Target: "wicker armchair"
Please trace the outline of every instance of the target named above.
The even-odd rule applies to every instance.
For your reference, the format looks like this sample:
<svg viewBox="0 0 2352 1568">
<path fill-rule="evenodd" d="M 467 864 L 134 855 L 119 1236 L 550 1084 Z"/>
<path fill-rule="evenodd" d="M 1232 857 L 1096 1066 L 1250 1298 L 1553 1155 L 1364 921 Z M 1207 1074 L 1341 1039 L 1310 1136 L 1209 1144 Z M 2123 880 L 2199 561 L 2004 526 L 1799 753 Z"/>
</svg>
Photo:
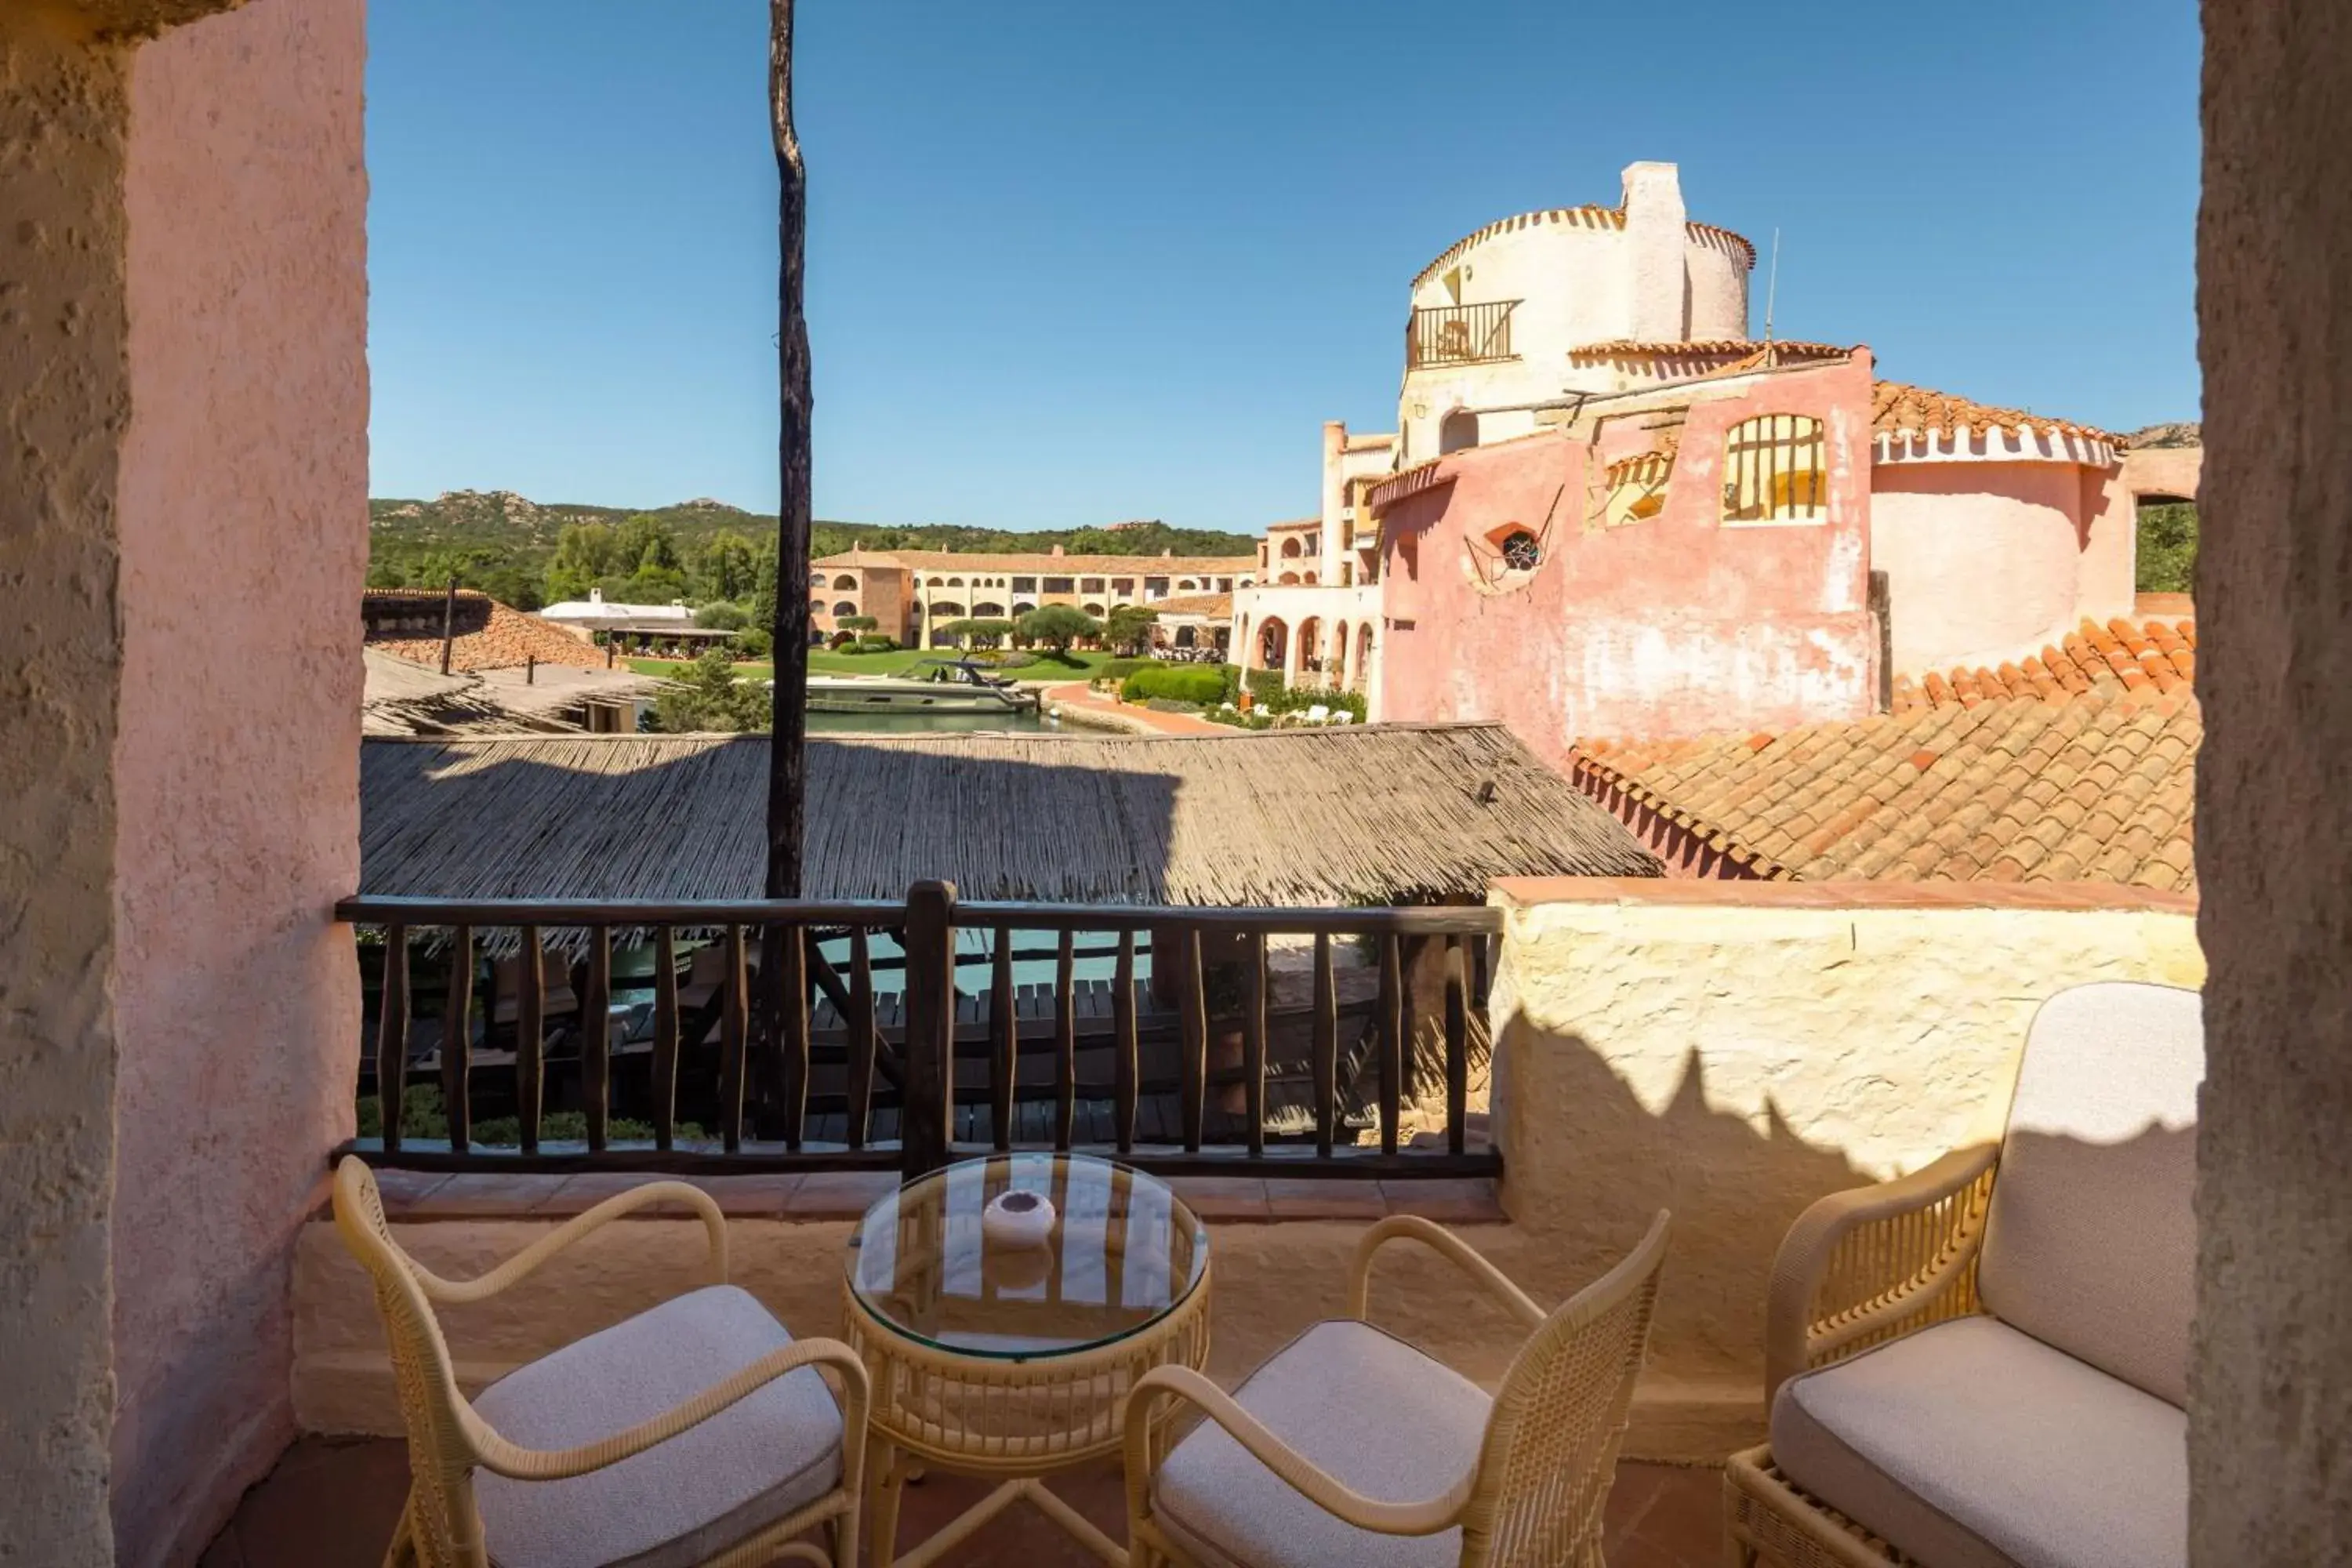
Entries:
<svg viewBox="0 0 2352 1568">
<path fill-rule="evenodd" d="M 1661 1211 L 1639 1246 L 1613 1269 L 1549 1315 L 1468 1246 L 1428 1220 L 1397 1215 L 1374 1225 L 1358 1246 L 1350 1273 L 1350 1319 L 1318 1324 L 1265 1363 L 1230 1396 L 1197 1372 L 1170 1366 L 1139 1380 L 1125 1415 L 1130 1551 L 1133 1568 L 1601 1568 L 1601 1518 L 1647 1339 L 1670 1219 Z M 1381 1247 L 1398 1238 L 1420 1242 L 1446 1258 L 1501 1303 L 1528 1333 L 1495 1396 L 1365 1322 L 1370 1268 Z M 1162 1456 L 1164 1401 L 1190 1403 L 1208 1417 Z"/>
<path fill-rule="evenodd" d="M 2103 982 L 2051 998 L 2032 1022 L 2002 1143 L 1959 1151 L 1904 1179 L 1821 1199 L 1790 1229 L 1776 1259 L 1768 1299 L 1766 1386 L 1773 1441 L 1732 1457 L 1724 1477 L 1727 1532 L 1742 1568 L 1900 1568 L 1920 1563 L 2163 1565 L 2186 1560 L 2185 1383 L 2194 1250 L 2191 1192 L 2202 1039 L 2198 994 L 2155 985 Z"/>
<path fill-rule="evenodd" d="M 796 1560 L 846 1568 L 855 1562 L 868 1394 L 865 1368 L 848 1347 L 831 1340 L 794 1340 L 751 1295 L 727 1284 L 726 1225 L 709 1195 L 682 1183 L 653 1182 L 595 1205 L 475 1280 L 443 1280 L 405 1255 L 390 1234 L 373 1176 L 362 1161 L 346 1157 L 336 1172 L 332 1201 L 339 1235 L 372 1277 L 386 1329 L 409 1445 L 412 1490 L 386 1558 L 387 1568 L 568 1568 L 619 1561 L 745 1567 Z M 712 1282 L 509 1373 L 470 1403 L 460 1391 L 433 1304 L 479 1301 L 505 1290 L 588 1233 L 627 1213 L 664 1201 L 687 1203 L 707 1228 Z M 831 1551 L 794 1538 L 822 1527 Z"/>
</svg>

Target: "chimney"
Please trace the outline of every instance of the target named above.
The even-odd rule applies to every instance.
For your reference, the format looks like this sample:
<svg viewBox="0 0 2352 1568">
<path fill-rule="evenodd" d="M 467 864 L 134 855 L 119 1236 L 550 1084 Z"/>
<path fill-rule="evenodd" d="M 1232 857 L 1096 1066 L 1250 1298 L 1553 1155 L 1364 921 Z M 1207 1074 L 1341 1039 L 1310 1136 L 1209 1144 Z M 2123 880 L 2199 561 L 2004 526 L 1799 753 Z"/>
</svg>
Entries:
<svg viewBox="0 0 2352 1568">
<path fill-rule="evenodd" d="M 1644 161 L 1628 165 L 1622 173 L 1622 206 L 1625 216 L 1622 253 L 1626 269 L 1627 335 L 1637 342 L 1680 342 L 1688 337 L 1685 301 L 1685 207 L 1679 187 L 1677 164 Z"/>
<path fill-rule="evenodd" d="M 1161 552 L 1162 559 L 1172 559 L 1172 547 L 1164 547 Z"/>
<path fill-rule="evenodd" d="M 601 606 L 604 602 L 601 587 L 592 587 L 589 591 L 589 602 L 591 605 Z"/>
<path fill-rule="evenodd" d="M 1066 554 L 1065 547 L 1058 542 L 1051 546 L 1050 554 L 1057 558 L 1062 557 Z"/>
</svg>

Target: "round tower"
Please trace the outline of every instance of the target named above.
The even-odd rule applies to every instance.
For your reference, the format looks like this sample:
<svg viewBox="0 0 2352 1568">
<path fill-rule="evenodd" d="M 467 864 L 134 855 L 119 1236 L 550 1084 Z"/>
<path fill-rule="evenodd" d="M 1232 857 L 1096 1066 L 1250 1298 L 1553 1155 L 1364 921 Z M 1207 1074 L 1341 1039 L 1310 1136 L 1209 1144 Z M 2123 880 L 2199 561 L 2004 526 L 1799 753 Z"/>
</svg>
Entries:
<svg viewBox="0 0 2352 1568">
<path fill-rule="evenodd" d="M 1489 444 L 1538 428 L 1538 407 L 1574 393 L 1619 391 L 1625 377 L 1605 363 L 1575 363 L 1570 352 L 1606 343 L 1664 344 L 1747 338 L 1748 281 L 1755 248 L 1738 234 L 1687 219 L 1675 163 L 1636 163 L 1624 171 L 1621 204 L 1542 210 L 1493 223 L 1450 247 L 1413 279 L 1398 427 L 1404 440 L 1399 462 L 1409 465 L 1464 446 Z"/>
</svg>

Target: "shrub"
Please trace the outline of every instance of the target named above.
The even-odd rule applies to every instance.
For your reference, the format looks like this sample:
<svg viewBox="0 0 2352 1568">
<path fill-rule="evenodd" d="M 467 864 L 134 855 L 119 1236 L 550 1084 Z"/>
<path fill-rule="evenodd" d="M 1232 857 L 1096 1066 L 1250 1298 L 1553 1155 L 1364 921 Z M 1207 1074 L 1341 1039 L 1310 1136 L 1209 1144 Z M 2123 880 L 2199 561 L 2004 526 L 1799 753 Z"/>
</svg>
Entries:
<svg viewBox="0 0 2352 1568">
<path fill-rule="evenodd" d="M 1141 669 L 1128 677 L 1121 686 L 1121 700 L 1131 702 L 1160 699 L 1212 707 L 1224 700 L 1223 678 L 1213 668 L 1184 666 L 1166 666 Z"/>
<path fill-rule="evenodd" d="M 841 628 L 853 631 L 872 631 L 877 628 L 879 624 L 875 616 L 864 615 L 853 615 L 839 618 L 836 624 Z"/>
<path fill-rule="evenodd" d="M 404 1094 L 404 1138 L 438 1142 L 449 1138 L 449 1128 L 440 1089 L 427 1085 L 413 1085 Z M 490 1147 L 512 1147 L 520 1145 L 520 1119 L 512 1115 L 478 1121 L 470 1127 L 471 1142 Z M 540 1136 L 548 1142 L 581 1142 L 586 1138 L 585 1114 L 569 1110 L 542 1112 Z M 356 1137 L 381 1138 L 383 1130 L 379 1097 L 365 1094 L 358 1099 L 356 1109 Z M 614 1116 L 608 1123 L 608 1137 L 616 1142 L 651 1142 L 655 1136 L 652 1124 L 629 1118 Z M 700 1141 L 709 1135 L 698 1123 L 679 1122 L 676 1135 L 684 1142 Z"/>
<path fill-rule="evenodd" d="M 897 651 L 898 645 L 896 639 L 886 636 L 868 635 L 859 637 L 856 645 L 856 651 L 862 654 L 871 654 Z"/>
<path fill-rule="evenodd" d="M 756 627 L 746 627 L 736 634 L 732 640 L 732 647 L 739 657 L 753 659 L 764 658 L 772 652 L 772 636 L 769 631 Z"/>
<path fill-rule="evenodd" d="M 1107 661 L 1101 668 L 1100 674 L 1102 678 L 1117 682 L 1122 682 L 1128 678 L 1141 670 L 1157 667 L 1157 661 L 1147 658 L 1118 658 Z"/>
<path fill-rule="evenodd" d="M 993 661 L 995 668 L 1002 669 L 1013 669 L 1034 665 L 1036 661 L 1035 656 L 1026 652 L 1015 650 L 999 654 Z"/>
<path fill-rule="evenodd" d="M 743 606 L 731 601 L 721 599 L 706 604 L 695 611 L 693 620 L 698 628 L 739 631 L 751 625 L 750 612 Z"/>
<path fill-rule="evenodd" d="M 1282 700 L 1286 695 L 1286 686 L 1282 671 L 1271 669 L 1250 669 L 1243 673 L 1247 688 L 1256 706 L 1277 711 L 1281 710 Z"/>
</svg>

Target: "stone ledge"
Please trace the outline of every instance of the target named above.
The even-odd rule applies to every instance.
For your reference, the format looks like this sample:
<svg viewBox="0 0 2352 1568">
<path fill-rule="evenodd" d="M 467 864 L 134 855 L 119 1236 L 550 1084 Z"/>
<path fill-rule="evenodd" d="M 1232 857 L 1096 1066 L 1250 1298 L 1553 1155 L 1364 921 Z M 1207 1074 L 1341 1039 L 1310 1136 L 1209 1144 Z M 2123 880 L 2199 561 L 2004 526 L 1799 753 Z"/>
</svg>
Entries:
<svg viewBox="0 0 2352 1568">
<path fill-rule="evenodd" d="M 656 1180 L 683 1180 L 710 1194 L 730 1219 L 855 1220 L 898 1183 L 890 1173 L 834 1173 L 672 1177 L 621 1173 L 565 1175 L 493 1172 L 450 1174 L 383 1169 L 376 1173 L 388 1220 L 406 1224 L 469 1220 L 559 1220 L 573 1216 L 611 1196 Z M 1370 1221 L 1391 1215 L 1415 1214 L 1443 1224 L 1501 1224 L 1507 1221 L 1494 1182 L 1481 1177 L 1375 1180 L 1304 1176 L 1183 1176 L 1168 1184 L 1206 1221 L 1228 1224 L 1315 1220 Z M 630 1218 L 676 1219 L 688 1213 L 681 1204 L 660 1204 L 635 1212 Z"/>
<path fill-rule="evenodd" d="M 1811 881 L 1655 878 L 1498 878 L 1490 886 L 1490 904 L 1528 907 L 1553 904 L 1639 904 L 1796 910 L 2137 910 L 2195 913 L 2196 895 L 2099 881 Z"/>
</svg>

